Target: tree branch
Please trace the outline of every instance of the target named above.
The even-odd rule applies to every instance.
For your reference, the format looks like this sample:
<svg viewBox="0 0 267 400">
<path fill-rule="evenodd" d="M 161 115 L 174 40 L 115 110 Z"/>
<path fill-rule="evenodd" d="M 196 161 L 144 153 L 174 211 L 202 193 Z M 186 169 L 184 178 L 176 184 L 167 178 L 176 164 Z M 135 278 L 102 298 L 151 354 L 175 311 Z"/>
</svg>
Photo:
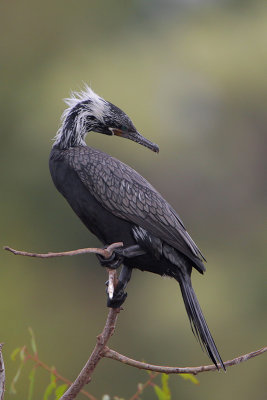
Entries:
<svg viewBox="0 0 267 400">
<path fill-rule="evenodd" d="M 0 343 L 0 400 L 2 400 L 4 399 L 5 385 L 5 371 L 4 362 L 2 354 L 2 351 L 3 343 Z"/>
<path fill-rule="evenodd" d="M 106 259 L 110 258 L 112 254 L 115 249 L 123 246 L 123 242 L 117 242 L 110 245 L 105 249 L 97 248 L 86 248 L 63 252 L 36 253 L 33 253 L 24 251 L 16 250 L 8 246 L 4 246 L 3 249 L 8 251 L 16 255 L 27 256 L 31 257 L 44 258 L 50 258 L 66 256 L 73 256 L 92 253 L 94 254 L 98 254 L 102 255 Z M 114 298 L 113 297 L 114 289 L 114 285 L 116 282 L 116 272 L 108 269 L 109 273 L 108 294 L 110 299 Z"/>
<path fill-rule="evenodd" d="M 175 367 L 159 366 L 141 362 L 127 357 L 107 347 L 106 344 L 114 332 L 118 314 L 121 309 L 110 309 L 103 332 L 97 338 L 97 343 L 93 351 L 84 367 L 75 381 L 69 388 L 61 398 L 60 400 L 74 400 L 85 384 L 91 382 L 91 377 L 99 361 L 103 358 L 109 358 L 123 363 L 139 369 L 143 369 L 159 373 L 176 374 L 190 374 L 197 375 L 198 373 L 217 370 L 216 365 L 210 365 L 195 367 Z M 267 351 L 267 347 L 264 347 L 258 350 L 235 358 L 224 363 L 228 367 L 239 364 L 240 363 L 262 354 Z"/>
<path fill-rule="evenodd" d="M 127 357 L 107 347 L 105 347 L 102 353 L 102 356 L 108 358 L 121 362 L 128 365 L 139 369 L 143 369 L 156 372 L 170 374 L 191 374 L 196 375 L 202 372 L 212 371 L 216 371 L 217 369 L 215 365 L 210 365 L 194 367 L 176 367 L 160 366 L 146 363 L 135 360 Z M 267 351 L 267 347 L 263 347 L 263 348 L 247 354 L 240 356 L 228 361 L 224 362 L 225 367 L 229 367 L 240 363 L 246 361 L 263 353 Z M 221 368 L 220 364 L 218 367 Z"/>
<path fill-rule="evenodd" d="M 85 365 L 76 379 L 63 395 L 60 400 L 71 400 L 75 398 L 81 390 L 85 384 L 90 383 L 92 374 L 98 363 L 103 357 L 102 352 L 106 344 L 111 336 L 113 335 L 115 328 L 117 318 L 120 311 L 120 307 L 116 309 L 110 309 L 103 332 L 97 337 L 97 342 L 94 349 Z"/>
<path fill-rule="evenodd" d="M 113 250 L 124 245 L 123 244 L 122 242 L 118 242 L 112 244 L 105 249 L 97 248 L 87 248 L 79 249 L 71 251 L 61 252 L 38 253 L 34 253 L 23 251 L 16 250 L 8 246 L 4 246 L 3 249 L 11 252 L 16 255 L 43 258 L 49 258 L 67 256 L 72 256 L 91 253 L 98 254 L 102 255 L 103 257 L 108 258 L 112 255 Z"/>
<path fill-rule="evenodd" d="M 177 367 L 159 366 L 141 362 L 127 357 L 107 347 L 108 341 L 114 332 L 116 323 L 120 308 L 115 309 L 110 309 L 108 315 L 105 326 L 102 333 L 97 338 L 97 342 L 94 349 L 85 365 L 76 379 L 62 396 L 60 400 L 74 400 L 78 394 L 82 389 L 85 384 L 91 382 L 91 377 L 97 365 L 102 358 L 109 358 L 123 363 L 139 369 L 144 369 L 158 373 L 177 374 L 192 374 L 197 375 L 198 373 L 217 370 L 216 365 L 210 365 L 194 367 Z M 110 257 L 114 249 L 123 246 L 122 242 L 112 244 L 105 249 L 93 248 L 88 248 L 71 251 L 55 253 L 49 253 L 41 254 L 15 250 L 7 246 L 4 249 L 11 252 L 16 255 L 20 255 L 33 257 L 46 258 L 65 256 L 70 256 L 82 254 L 93 253 L 99 254 L 106 258 Z M 258 350 L 235 358 L 224 363 L 226 367 L 233 366 L 262 354 L 267 351 L 267 346 Z M 108 269 L 109 275 L 109 281 L 108 292 L 111 299 L 112 297 L 117 280 L 116 271 Z M 2 345 L 0 343 L 0 400 L 3 400 L 3 388 L 1 393 L 1 383 L 4 379 L 4 371 L 3 362 L 1 354 Z M 132 397 L 135 399 L 137 394 Z M 3 382 L 2 388 L 5 387 Z"/>
</svg>

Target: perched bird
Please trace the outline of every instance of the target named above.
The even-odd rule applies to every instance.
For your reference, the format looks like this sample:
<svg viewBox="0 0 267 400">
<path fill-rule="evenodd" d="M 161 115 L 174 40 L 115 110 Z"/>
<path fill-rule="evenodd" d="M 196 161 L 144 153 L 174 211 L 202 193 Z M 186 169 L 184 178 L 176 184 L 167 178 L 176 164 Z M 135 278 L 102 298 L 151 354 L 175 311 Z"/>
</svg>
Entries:
<svg viewBox="0 0 267 400">
<path fill-rule="evenodd" d="M 191 284 L 191 273 L 193 267 L 202 274 L 205 270 L 203 263 L 205 259 L 187 231 L 178 214 L 150 183 L 129 166 L 105 153 L 86 145 L 85 140 L 86 134 L 93 131 L 108 135 L 114 135 L 126 138 L 145 146 L 155 152 L 159 152 L 159 147 L 142 136 L 136 129 L 131 120 L 122 110 L 99 96 L 86 86 L 83 92 L 72 94 L 71 98 L 65 100 L 68 107 L 63 113 L 61 126 L 58 131 L 51 151 L 49 163 L 51 175 L 55 186 L 66 199 L 74 211 L 89 230 L 105 245 L 122 241 L 123 247 L 117 250 L 109 260 L 100 259 L 101 264 L 113 268 L 122 267 L 113 299 L 108 299 L 108 307 L 119 307 L 124 301 L 127 295 L 124 290 L 130 279 L 133 268 L 175 278 L 179 285 L 193 332 L 218 369 L 218 363 L 225 368 L 210 332 Z"/>
</svg>

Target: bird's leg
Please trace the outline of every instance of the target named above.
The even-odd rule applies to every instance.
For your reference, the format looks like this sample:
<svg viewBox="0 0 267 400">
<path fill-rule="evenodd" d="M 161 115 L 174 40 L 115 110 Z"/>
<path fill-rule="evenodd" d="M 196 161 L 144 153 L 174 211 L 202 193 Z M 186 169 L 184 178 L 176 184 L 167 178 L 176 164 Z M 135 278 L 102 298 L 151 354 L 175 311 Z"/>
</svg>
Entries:
<svg viewBox="0 0 267 400">
<path fill-rule="evenodd" d="M 113 251 L 110 257 L 109 258 L 105 258 L 105 257 L 99 254 L 96 254 L 97 257 L 101 265 L 101 266 L 112 269 L 116 269 L 119 268 L 123 261 L 123 256 L 120 254 L 119 254 L 113 250 Z M 105 249 L 109 246 L 107 245 L 103 248 Z"/>
<path fill-rule="evenodd" d="M 118 255 L 121 255 L 126 258 L 132 258 L 137 256 L 144 255 L 146 252 L 138 245 L 133 245 L 123 248 L 118 248 L 114 250 Z"/>
<path fill-rule="evenodd" d="M 102 266 L 112 269 L 116 269 L 120 267 L 120 266 L 123 262 L 124 258 L 132 258 L 141 255 L 145 254 L 145 251 L 138 245 L 134 245 L 123 248 L 120 248 L 114 249 L 112 254 L 109 258 L 105 259 L 102 255 L 96 254 L 99 261 Z M 107 246 L 103 247 L 106 248 Z"/>
<path fill-rule="evenodd" d="M 112 299 L 108 296 L 107 302 L 107 306 L 111 308 L 117 308 L 121 306 L 124 302 L 127 296 L 127 294 L 124 290 L 126 287 L 131 277 L 132 269 L 124 265 L 123 264 L 119 277 L 117 285 L 116 285 Z"/>
<path fill-rule="evenodd" d="M 134 245 L 123 248 L 119 248 L 114 250 L 111 256 L 107 259 L 100 255 L 96 254 L 102 266 L 112 269 L 117 269 L 123 262 L 125 258 L 131 258 L 142 255 L 146 253 L 139 245 Z M 132 269 L 124 265 L 123 264 L 119 277 L 118 281 L 111 299 L 108 291 L 107 293 L 108 295 L 107 306 L 113 308 L 117 308 L 121 306 L 127 297 L 127 293 L 124 291 L 131 277 Z M 108 285 L 108 282 L 105 283 Z"/>
</svg>

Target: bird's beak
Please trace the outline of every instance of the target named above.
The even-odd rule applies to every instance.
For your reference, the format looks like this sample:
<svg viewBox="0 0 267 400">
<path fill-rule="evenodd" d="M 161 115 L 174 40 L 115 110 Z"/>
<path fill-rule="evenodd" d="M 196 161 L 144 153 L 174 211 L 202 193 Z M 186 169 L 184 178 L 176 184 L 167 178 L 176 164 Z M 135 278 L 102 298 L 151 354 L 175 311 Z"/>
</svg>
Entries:
<svg viewBox="0 0 267 400">
<path fill-rule="evenodd" d="M 159 152 L 159 148 L 157 144 L 153 143 L 147 139 L 143 136 L 137 131 L 130 132 L 121 130 L 116 128 L 109 128 L 112 133 L 117 136 L 129 139 L 146 147 L 157 153 Z"/>
</svg>

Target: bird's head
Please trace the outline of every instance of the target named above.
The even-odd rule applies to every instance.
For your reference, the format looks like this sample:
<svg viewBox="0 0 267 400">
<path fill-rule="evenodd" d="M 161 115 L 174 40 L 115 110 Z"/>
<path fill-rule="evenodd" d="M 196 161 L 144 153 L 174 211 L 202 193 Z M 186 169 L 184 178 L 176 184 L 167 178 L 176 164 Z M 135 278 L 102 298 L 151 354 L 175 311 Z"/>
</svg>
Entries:
<svg viewBox="0 0 267 400">
<path fill-rule="evenodd" d="M 84 139 L 87 133 L 93 131 L 108 135 L 114 135 L 130 139 L 150 149 L 155 152 L 159 152 L 159 147 L 144 137 L 138 132 L 130 118 L 119 108 L 99 96 L 86 85 L 84 91 L 77 93 L 73 93 L 71 97 L 64 100 L 69 107 L 63 112 L 62 119 L 62 124 L 55 138 L 55 145 L 61 148 L 67 148 L 81 145 L 85 145 Z"/>
</svg>

